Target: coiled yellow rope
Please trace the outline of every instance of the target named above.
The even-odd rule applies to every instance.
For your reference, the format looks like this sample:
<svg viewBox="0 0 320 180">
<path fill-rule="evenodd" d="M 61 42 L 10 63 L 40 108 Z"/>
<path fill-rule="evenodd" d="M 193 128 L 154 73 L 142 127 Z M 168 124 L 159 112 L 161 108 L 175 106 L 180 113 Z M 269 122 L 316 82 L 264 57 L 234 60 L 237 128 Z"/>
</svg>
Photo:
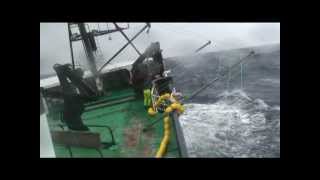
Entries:
<svg viewBox="0 0 320 180">
<path fill-rule="evenodd" d="M 159 97 L 155 105 L 157 107 L 162 104 L 164 100 L 170 100 L 171 104 L 165 109 L 165 116 L 163 120 L 164 120 L 164 135 L 161 142 L 160 146 L 156 154 L 156 158 L 160 158 L 163 157 L 167 149 L 168 144 L 169 144 L 171 129 L 170 119 L 169 115 L 172 111 L 176 111 L 177 110 L 180 115 L 184 110 L 184 107 L 171 95 L 167 93 Z M 153 116 L 154 114 L 155 116 L 156 112 L 151 106 L 148 110 L 148 114 Z"/>
</svg>

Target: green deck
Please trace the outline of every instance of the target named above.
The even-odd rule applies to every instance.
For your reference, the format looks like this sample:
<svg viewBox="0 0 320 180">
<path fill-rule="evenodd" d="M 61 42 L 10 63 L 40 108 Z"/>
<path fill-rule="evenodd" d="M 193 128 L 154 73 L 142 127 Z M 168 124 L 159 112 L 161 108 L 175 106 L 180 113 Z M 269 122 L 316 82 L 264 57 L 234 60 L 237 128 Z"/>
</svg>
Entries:
<svg viewBox="0 0 320 180">
<path fill-rule="evenodd" d="M 90 127 L 90 125 L 105 125 L 110 126 L 113 131 L 116 144 L 108 148 L 101 148 L 99 149 L 103 157 L 154 157 L 162 140 L 163 134 L 163 123 L 162 119 L 146 132 L 141 131 L 143 128 L 161 117 L 162 114 L 158 114 L 154 117 L 149 116 L 144 106 L 142 97 L 136 97 L 133 89 L 128 88 L 121 90 L 115 90 L 109 95 L 102 97 L 97 101 L 86 104 L 85 112 L 82 114 L 82 118 L 85 124 L 89 126 L 90 131 L 95 132 L 99 132 L 102 142 L 111 142 L 111 136 L 109 132 L 106 128 L 98 127 Z M 97 149 L 89 148 L 70 147 L 73 157 L 101 157 L 101 156 Z M 56 124 L 61 124 L 60 117 L 60 113 L 61 107 L 49 108 L 50 113 L 48 115 L 50 130 L 63 130 Z M 169 146 L 165 157 L 179 157 L 179 153 L 176 140 L 176 134 L 172 125 L 171 132 L 172 130 Z M 54 146 L 56 157 L 70 157 L 70 153 L 67 147 L 63 145 L 54 144 Z M 120 100 L 120 102 L 110 105 L 109 103 L 115 102 Z"/>
</svg>

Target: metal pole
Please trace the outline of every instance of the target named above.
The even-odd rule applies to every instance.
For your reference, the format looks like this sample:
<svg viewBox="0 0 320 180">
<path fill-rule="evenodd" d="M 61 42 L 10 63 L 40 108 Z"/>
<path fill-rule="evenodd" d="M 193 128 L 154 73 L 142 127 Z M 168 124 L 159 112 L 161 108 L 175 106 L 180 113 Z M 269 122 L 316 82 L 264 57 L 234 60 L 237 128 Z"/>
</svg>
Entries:
<svg viewBox="0 0 320 180">
<path fill-rule="evenodd" d="M 187 97 L 189 98 L 184 101 L 192 99 L 194 97 L 202 91 L 208 87 L 213 83 L 217 81 L 218 79 L 219 81 L 219 77 L 217 77 L 205 85 L 193 92 L 189 97 Z"/>
<path fill-rule="evenodd" d="M 229 66 L 228 74 L 228 78 L 227 87 L 228 91 L 230 91 L 229 88 L 230 88 L 230 84 L 231 70 Z"/>
<path fill-rule="evenodd" d="M 100 78 L 99 72 L 97 69 L 95 61 L 95 57 L 94 57 L 92 45 L 89 39 L 89 36 L 87 32 L 86 31 L 85 23 L 78 23 L 78 27 L 82 38 L 82 41 L 85 47 L 85 50 L 87 54 L 89 67 L 90 67 L 90 70 L 94 77 L 96 81 L 96 87 L 99 92 L 102 92 L 103 90 L 103 82 Z"/>
<path fill-rule="evenodd" d="M 218 64 L 217 77 L 220 73 L 220 58 L 218 56 Z"/>
<path fill-rule="evenodd" d="M 78 23 L 79 30 L 82 37 L 83 42 L 85 49 L 89 62 L 90 69 L 92 73 L 94 76 L 98 76 L 98 73 L 96 68 L 95 59 L 92 48 L 91 43 L 90 44 L 88 33 L 86 32 L 85 23 Z"/>
<path fill-rule="evenodd" d="M 127 36 L 115 22 L 114 24 L 117 30 L 121 31 L 120 32 L 126 39 L 130 44 L 136 51 L 140 56 L 142 55 L 135 46 L 130 40 Z"/>
<path fill-rule="evenodd" d="M 188 155 L 186 143 L 184 136 L 184 134 L 179 120 L 178 117 L 177 113 L 174 113 L 171 115 L 173 123 L 173 127 L 174 127 L 176 131 L 175 135 L 176 135 L 177 142 L 179 153 L 182 158 L 187 157 L 188 157 Z"/>
<path fill-rule="evenodd" d="M 229 75 L 229 79 L 230 79 L 230 75 L 231 69 L 235 68 L 237 66 L 245 60 L 247 60 L 247 58 L 256 53 L 252 52 L 254 51 L 251 52 L 245 57 L 241 59 L 241 60 L 230 67 L 230 64 L 229 67 L 228 72 L 223 73 L 221 76 L 214 79 L 207 84 L 194 91 L 190 97 L 185 99 L 185 101 L 183 102 L 189 101 L 194 97 L 200 93 L 200 92 L 209 87 L 209 86 L 223 77 L 224 77 L 228 74 Z"/>
<path fill-rule="evenodd" d="M 74 56 L 73 52 L 73 48 L 71 39 L 72 33 L 71 32 L 70 25 L 71 24 L 67 23 L 68 27 L 69 41 L 70 49 L 71 53 L 72 67 L 74 69 L 75 69 Z"/>
<path fill-rule="evenodd" d="M 199 52 L 199 51 L 210 44 L 211 44 L 211 43 L 210 39 L 208 42 L 196 50 L 195 53 Z"/>
<path fill-rule="evenodd" d="M 121 52 L 127 47 L 130 43 L 131 42 L 138 36 L 148 27 L 150 27 L 150 25 L 148 24 L 142 28 L 133 38 L 128 41 L 130 42 L 128 42 L 120 49 L 103 65 L 99 70 L 99 72 L 101 72 L 103 68 L 107 65 Z"/>
<path fill-rule="evenodd" d="M 242 62 L 240 67 L 241 69 L 241 89 L 243 89 L 243 63 Z"/>
</svg>

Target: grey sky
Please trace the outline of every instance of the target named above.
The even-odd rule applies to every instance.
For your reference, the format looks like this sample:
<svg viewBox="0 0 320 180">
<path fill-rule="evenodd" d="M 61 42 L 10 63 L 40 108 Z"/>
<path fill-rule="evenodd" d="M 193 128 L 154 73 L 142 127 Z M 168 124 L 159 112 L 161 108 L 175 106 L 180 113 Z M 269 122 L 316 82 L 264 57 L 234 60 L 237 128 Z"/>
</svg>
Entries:
<svg viewBox="0 0 320 180">
<path fill-rule="evenodd" d="M 212 43 L 200 52 L 216 51 L 230 49 L 274 43 L 280 43 L 280 23 L 151 23 L 151 28 L 149 34 L 143 33 L 133 42 L 142 53 L 151 42 L 159 41 L 164 57 L 168 57 L 191 54 L 198 48 L 211 39 Z M 53 73 L 52 67 L 54 63 L 66 63 L 71 62 L 71 60 L 66 23 L 40 23 L 40 74 Z M 101 63 L 112 56 L 116 51 L 127 42 L 120 33 L 115 33 L 111 35 L 112 40 L 109 40 L 109 36 L 100 36 L 97 40 L 101 50 L 98 60 Z M 126 50 L 119 55 L 114 61 L 114 63 L 126 61 L 134 61 L 138 56 L 132 47 L 128 46 Z M 81 63 L 81 65 L 85 65 L 85 56 L 81 42 L 74 43 L 75 60 Z M 142 23 L 130 23 L 130 29 L 125 31 L 130 38 L 145 25 Z M 90 29 L 98 29 L 97 23 L 89 23 Z M 99 29 L 106 29 L 106 23 L 99 23 Z M 109 23 L 109 28 L 114 28 L 113 24 Z M 118 23 L 122 26 L 126 26 L 126 23 Z"/>
</svg>

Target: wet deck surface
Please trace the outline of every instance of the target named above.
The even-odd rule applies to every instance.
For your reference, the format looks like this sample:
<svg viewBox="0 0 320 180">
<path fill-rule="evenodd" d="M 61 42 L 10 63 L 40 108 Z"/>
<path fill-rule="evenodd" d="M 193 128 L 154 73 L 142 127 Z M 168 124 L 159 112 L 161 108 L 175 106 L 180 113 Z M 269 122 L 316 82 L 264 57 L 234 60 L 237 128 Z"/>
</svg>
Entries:
<svg viewBox="0 0 320 180">
<path fill-rule="evenodd" d="M 162 116 L 159 114 L 154 117 L 149 116 L 143 105 L 143 100 L 139 98 L 110 106 L 103 107 L 88 111 L 83 113 L 82 118 L 86 125 L 107 125 L 112 129 L 116 143 L 117 144 L 108 148 L 100 148 L 100 151 L 104 157 L 154 157 L 162 139 L 163 133 L 163 122 L 159 121 L 154 127 L 144 132 L 143 128 Z M 71 147 L 73 157 L 99 157 L 101 156 L 96 149 L 81 148 Z M 97 132 L 101 134 L 101 142 L 111 142 L 111 136 L 106 128 L 98 127 L 89 127 L 91 132 Z M 70 157 L 70 153 L 67 148 L 61 145 L 55 145 L 55 151 L 58 157 Z M 173 128 L 172 130 L 172 138 L 168 149 L 173 149 L 177 147 Z M 168 157 L 175 157 L 178 155 L 178 151 L 167 152 Z M 59 117 L 58 115 L 53 117 Z"/>
</svg>

